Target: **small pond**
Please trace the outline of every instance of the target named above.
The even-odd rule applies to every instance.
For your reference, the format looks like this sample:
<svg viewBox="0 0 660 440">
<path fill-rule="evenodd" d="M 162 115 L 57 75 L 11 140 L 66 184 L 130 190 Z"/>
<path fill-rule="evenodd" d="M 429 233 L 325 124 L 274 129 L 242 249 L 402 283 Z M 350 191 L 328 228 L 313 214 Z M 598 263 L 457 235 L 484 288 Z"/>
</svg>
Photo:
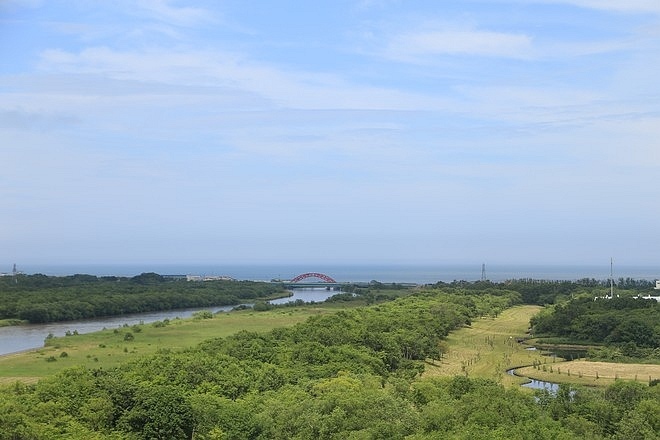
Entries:
<svg viewBox="0 0 660 440">
<path fill-rule="evenodd" d="M 551 382 L 527 378 L 530 381 L 520 385 L 523 387 L 529 388 L 537 390 L 546 390 L 552 393 L 556 393 L 559 388 L 559 384 Z M 519 375 L 515 373 L 516 368 L 507 370 L 507 374 L 514 376 L 521 377 L 526 377 Z"/>
<path fill-rule="evenodd" d="M 525 350 L 532 351 L 542 350 L 544 351 L 543 355 L 555 358 L 561 358 L 568 361 L 586 357 L 587 353 L 587 349 L 567 347 L 552 347 L 544 346 L 542 347 L 530 346 L 525 348 Z M 551 382 L 527 378 L 530 381 L 520 385 L 527 388 L 542 390 L 546 390 L 552 393 L 556 393 L 559 388 L 559 384 Z M 507 370 L 507 374 L 508 374 L 520 377 L 525 377 L 515 373 L 516 368 Z"/>
</svg>

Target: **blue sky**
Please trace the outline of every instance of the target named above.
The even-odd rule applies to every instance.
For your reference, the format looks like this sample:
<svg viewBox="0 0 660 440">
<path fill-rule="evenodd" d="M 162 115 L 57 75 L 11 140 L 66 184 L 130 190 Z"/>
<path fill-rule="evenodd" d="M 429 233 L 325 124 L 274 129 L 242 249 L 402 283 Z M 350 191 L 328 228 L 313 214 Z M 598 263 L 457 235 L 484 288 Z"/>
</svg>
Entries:
<svg viewBox="0 0 660 440">
<path fill-rule="evenodd" d="M 608 264 L 611 256 L 622 265 L 660 265 L 660 3 L 656 0 L 531 0 L 437 1 L 353 0 L 306 2 L 280 1 L 78 1 L 0 0 L 0 264 L 23 263 L 469 263 Z"/>
</svg>

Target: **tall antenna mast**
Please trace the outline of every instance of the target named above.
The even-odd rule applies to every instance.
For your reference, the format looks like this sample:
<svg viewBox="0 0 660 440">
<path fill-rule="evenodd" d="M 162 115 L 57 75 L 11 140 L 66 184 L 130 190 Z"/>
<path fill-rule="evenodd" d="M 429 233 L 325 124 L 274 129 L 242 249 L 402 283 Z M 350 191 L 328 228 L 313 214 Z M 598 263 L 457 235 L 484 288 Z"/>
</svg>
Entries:
<svg viewBox="0 0 660 440">
<path fill-rule="evenodd" d="M 17 282 L 17 277 L 16 277 L 18 272 L 17 270 L 16 263 L 14 263 L 13 266 L 12 274 L 15 285 Z"/>
<path fill-rule="evenodd" d="M 613 298 L 613 259 L 611 256 L 611 263 L 610 282 L 610 298 Z"/>
<path fill-rule="evenodd" d="M 486 281 L 486 272 L 485 263 L 482 263 L 481 277 L 481 281 Z"/>
</svg>

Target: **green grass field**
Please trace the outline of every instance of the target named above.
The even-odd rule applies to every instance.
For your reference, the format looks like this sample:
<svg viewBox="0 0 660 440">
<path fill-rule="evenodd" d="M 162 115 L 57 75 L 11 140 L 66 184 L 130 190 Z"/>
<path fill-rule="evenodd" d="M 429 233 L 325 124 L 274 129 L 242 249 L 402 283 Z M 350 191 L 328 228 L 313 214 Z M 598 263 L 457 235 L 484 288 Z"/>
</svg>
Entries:
<svg viewBox="0 0 660 440">
<path fill-rule="evenodd" d="M 355 303 L 337 303 L 331 304 L 279 309 L 264 312 L 244 311 L 219 314 L 210 319 L 171 320 L 167 326 L 159 327 L 149 324 L 87 334 L 53 338 L 46 347 L 22 353 L 0 356 L 0 384 L 18 381 L 32 383 L 70 367 L 107 368 L 153 353 L 160 349 L 179 350 L 194 346 L 204 340 L 227 336 L 242 330 L 261 332 L 298 323 L 312 316 L 359 305 Z M 471 326 L 452 332 L 445 342 L 445 354 L 442 360 L 427 362 L 425 376 L 442 376 L 465 375 L 499 380 L 506 385 L 522 384 L 526 378 L 506 374 L 507 369 L 532 365 L 535 361 L 546 365 L 546 371 L 529 367 L 520 369 L 518 373 L 537 379 L 563 383 L 579 383 L 589 385 L 606 386 L 616 378 L 648 381 L 648 377 L 660 378 L 660 365 L 617 364 L 613 363 L 576 361 L 572 363 L 556 361 L 538 351 L 525 350 L 526 345 L 516 342 L 517 338 L 524 337 L 531 317 L 541 309 L 536 306 L 519 306 L 504 311 L 496 318 L 475 319 Z M 126 339 L 129 331 L 133 339 Z"/>
<path fill-rule="evenodd" d="M 482 318 L 474 321 L 471 326 L 461 329 L 450 334 L 447 340 L 447 353 L 441 362 L 436 361 L 427 366 L 425 375 L 434 376 L 449 376 L 466 374 L 470 377 L 479 377 L 500 380 L 506 385 L 526 383 L 526 378 L 506 374 L 506 370 L 513 368 L 527 366 L 516 370 L 518 374 L 531 378 L 559 383 L 567 383 L 594 386 L 608 386 L 617 379 L 635 380 L 648 383 L 649 378 L 660 378 L 660 365 L 611 363 L 607 362 L 592 362 L 581 360 L 567 362 L 547 356 L 543 356 L 542 352 L 526 350 L 529 346 L 516 342 L 516 338 L 524 337 L 531 317 L 540 310 L 538 306 L 520 306 L 506 310 L 496 318 Z M 536 361 L 542 365 L 537 369 L 530 366 Z"/>
<path fill-rule="evenodd" d="M 339 305 L 331 306 L 314 306 L 278 309 L 264 312 L 242 311 L 219 314 L 210 319 L 199 319 L 173 320 L 165 327 L 155 327 L 152 323 L 139 326 L 139 331 L 132 327 L 127 327 L 116 330 L 106 330 L 93 333 L 54 338 L 49 341 L 48 346 L 35 350 L 0 357 L 0 383 L 12 383 L 18 380 L 29 383 L 35 382 L 40 378 L 52 375 L 63 369 L 75 366 L 83 366 L 91 368 L 109 368 L 138 357 L 154 353 L 160 349 L 178 350 L 194 346 L 202 341 L 213 338 L 228 336 L 241 330 L 263 332 L 277 327 L 290 326 L 303 321 L 311 316 L 324 313 L 331 313 L 339 309 Z M 125 339 L 129 331 L 133 336 L 132 340 Z"/>
<path fill-rule="evenodd" d="M 604 386 L 612 384 L 616 379 L 633 380 L 643 383 L 647 383 L 653 379 L 660 379 L 660 365 L 652 364 L 629 364 L 605 362 L 592 362 L 581 359 L 573 361 L 547 365 L 536 368 L 532 367 L 526 367 L 519 370 L 520 374 L 542 380 L 558 383 L 569 383 L 593 386 Z"/>
<path fill-rule="evenodd" d="M 470 327 L 463 328 L 451 333 L 446 342 L 446 353 L 441 362 L 436 361 L 428 365 L 424 374 L 430 376 L 444 376 L 465 375 L 500 380 L 506 385 L 523 383 L 526 379 L 506 374 L 507 369 L 531 364 L 536 360 L 544 361 L 540 352 L 525 350 L 526 346 L 517 342 L 516 338 L 524 337 L 529 325 L 529 319 L 542 308 L 535 306 L 518 306 L 506 310 L 497 317 L 475 319 Z"/>
</svg>

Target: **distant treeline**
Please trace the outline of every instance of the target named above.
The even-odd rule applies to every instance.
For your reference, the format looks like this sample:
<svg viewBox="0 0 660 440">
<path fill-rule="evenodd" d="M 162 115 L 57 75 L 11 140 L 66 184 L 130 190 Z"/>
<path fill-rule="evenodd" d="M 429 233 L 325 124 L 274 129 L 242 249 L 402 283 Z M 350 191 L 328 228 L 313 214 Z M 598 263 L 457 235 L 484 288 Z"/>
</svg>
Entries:
<svg viewBox="0 0 660 440">
<path fill-rule="evenodd" d="M 40 275 L 20 275 L 15 279 L 11 277 L 0 277 L 0 319 L 20 319 L 35 323 L 62 321 L 184 308 L 232 305 L 267 297 L 283 292 L 283 288 L 276 284 L 242 281 L 226 281 L 222 280 L 195 282 L 167 278 L 154 273 L 144 273 L 134 277 L 99 277 L 88 275 L 78 275 L 59 277 Z"/>
<path fill-rule="evenodd" d="M 387 303 L 311 318 L 304 323 L 263 333 L 242 332 L 223 339 L 214 339 L 182 352 L 165 350 L 118 367 L 107 369 L 70 369 L 29 387 L 18 383 L 0 390 L 0 439 L 94 439 L 98 440 L 197 439 L 225 439 L 284 440 L 295 439 L 489 440 L 653 439 L 660 433 L 660 387 L 620 381 L 605 390 L 561 388 L 556 395 L 544 391 L 533 395 L 518 388 L 506 389 L 495 381 L 458 376 L 450 378 L 420 377 L 427 359 L 437 359 L 443 355 L 443 338 L 453 329 L 467 324 L 482 313 L 497 314 L 490 306 L 507 306 L 519 300 L 519 294 L 467 294 L 463 289 L 428 289 Z"/>
<path fill-rule="evenodd" d="M 144 273 L 135 277 L 97 276 L 80 274 L 61 277 L 48 276 L 40 274 L 11 277 L 0 277 L 0 319 L 18 319 L 36 323 L 62 321 L 183 308 L 234 305 L 244 302 L 267 298 L 284 291 L 280 284 L 243 281 L 228 281 L 220 280 L 200 282 L 193 282 L 165 277 L 155 273 Z M 586 279 L 575 281 L 554 281 L 522 279 L 496 283 L 488 281 L 469 282 L 465 281 L 441 282 L 425 287 L 437 289 L 449 289 L 467 294 L 500 296 L 515 292 L 521 303 L 543 305 L 562 303 L 572 298 L 602 296 L 609 292 L 609 281 L 604 280 Z M 385 284 L 373 281 L 367 287 L 355 285 L 344 285 L 341 290 L 357 294 L 357 299 L 369 304 L 409 294 L 414 288 L 394 283 Z M 620 278 L 616 283 L 617 293 L 624 297 L 653 292 L 654 285 L 651 281 Z M 351 300 L 349 294 L 333 298 L 333 300 Z"/>
<path fill-rule="evenodd" d="M 497 283 L 486 281 L 469 282 L 463 281 L 456 281 L 449 283 L 439 282 L 433 286 L 438 287 L 459 287 L 466 290 L 481 291 L 485 289 L 498 289 L 515 291 L 520 293 L 523 303 L 528 304 L 543 305 L 554 304 L 582 294 L 589 296 L 603 296 L 609 293 L 610 281 L 585 278 L 575 281 L 557 280 L 515 279 Z M 630 278 L 620 278 L 614 281 L 614 286 L 620 296 L 635 296 L 641 293 L 646 294 L 654 291 L 655 283 L 648 280 L 637 280 Z"/>
</svg>

